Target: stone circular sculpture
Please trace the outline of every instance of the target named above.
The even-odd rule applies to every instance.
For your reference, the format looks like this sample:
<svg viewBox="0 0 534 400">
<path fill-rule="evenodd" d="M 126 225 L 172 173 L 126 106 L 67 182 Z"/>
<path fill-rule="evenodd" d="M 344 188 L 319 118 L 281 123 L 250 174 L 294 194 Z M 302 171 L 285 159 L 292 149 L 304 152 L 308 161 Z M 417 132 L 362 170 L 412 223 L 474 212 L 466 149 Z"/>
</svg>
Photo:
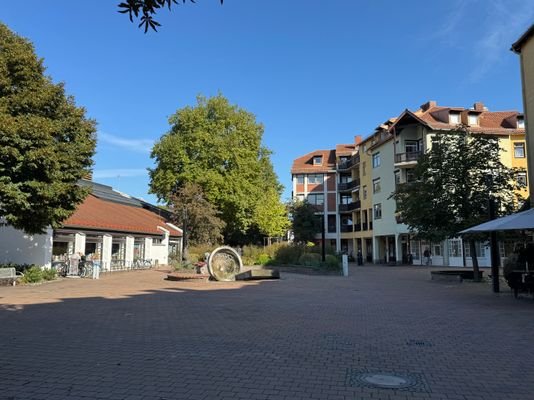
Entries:
<svg viewBox="0 0 534 400">
<path fill-rule="evenodd" d="M 240 256 L 233 248 L 226 246 L 222 246 L 210 253 L 208 260 L 208 270 L 211 277 L 218 281 L 235 281 L 235 276 L 242 271 L 242 261 Z"/>
</svg>

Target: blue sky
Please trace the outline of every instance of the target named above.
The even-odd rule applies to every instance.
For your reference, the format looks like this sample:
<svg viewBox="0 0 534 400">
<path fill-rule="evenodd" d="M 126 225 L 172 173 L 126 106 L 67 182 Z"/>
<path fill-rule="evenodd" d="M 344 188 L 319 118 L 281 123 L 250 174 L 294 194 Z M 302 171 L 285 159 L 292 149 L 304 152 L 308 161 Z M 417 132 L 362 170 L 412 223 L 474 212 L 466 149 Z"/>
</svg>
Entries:
<svg viewBox="0 0 534 400">
<path fill-rule="evenodd" d="M 534 21 L 534 0 L 327 0 L 226 0 L 222 7 L 217 0 L 197 0 L 197 4 L 180 5 L 171 13 L 163 11 L 155 18 L 163 25 L 158 33 L 144 34 L 123 15 L 116 12 L 118 1 L 28 0 L 2 3 L 0 20 L 19 34 L 31 39 L 54 81 L 65 81 L 66 89 L 98 124 L 99 139 L 94 168 L 95 181 L 110 185 L 124 192 L 156 202 L 155 196 L 149 194 L 146 168 L 153 165 L 149 155 L 152 144 L 169 129 L 167 120 L 177 109 L 194 104 L 198 94 L 209 96 L 222 92 L 232 102 L 252 112 L 265 127 L 264 142 L 273 152 L 272 160 L 281 183 L 285 185 L 284 200 L 290 196 L 290 168 L 293 159 L 313 150 L 333 148 L 337 143 L 350 143 L 357 134 L 367 136 L 379 123 L 399 114 L 406 108 L 413 109 L 431 99 L 442 105 L 469 106 L 480 100 L 492 110 L 522 109 L 518 57 L 509 50 L 510 46 Z"/>
</svg>

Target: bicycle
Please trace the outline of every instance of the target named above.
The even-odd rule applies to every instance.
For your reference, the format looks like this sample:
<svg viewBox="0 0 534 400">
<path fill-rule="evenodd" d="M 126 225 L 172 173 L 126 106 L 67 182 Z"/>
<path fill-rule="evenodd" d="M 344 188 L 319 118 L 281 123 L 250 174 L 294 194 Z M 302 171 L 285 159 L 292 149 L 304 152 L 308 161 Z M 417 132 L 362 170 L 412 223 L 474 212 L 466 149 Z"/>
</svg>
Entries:
<svg viewBox="0 0 534 400">
<path fill-rule="evenodd" d="M 92 277 L 93 271 L 93 262 L 91 261 L 81 261 L 79 264 L 78 268 L 79 272 L 79 276 L 83 278 L 88 277 Z"/>
<path fill-rule="evenodd" d="M 52 262 L 52 269 L 55 269 L 58 276 L 65 277 L 67 276 L 68 270 L 68 264 L 64 261 L 56 261 Z"/>
</svg>

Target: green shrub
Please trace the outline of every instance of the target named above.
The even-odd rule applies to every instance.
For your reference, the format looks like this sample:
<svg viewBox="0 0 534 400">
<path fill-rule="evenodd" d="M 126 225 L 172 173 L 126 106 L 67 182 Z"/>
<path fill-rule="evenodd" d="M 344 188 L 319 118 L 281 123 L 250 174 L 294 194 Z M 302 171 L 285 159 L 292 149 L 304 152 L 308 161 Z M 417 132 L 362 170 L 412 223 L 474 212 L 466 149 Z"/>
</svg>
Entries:
<svg viewBox="0 0 534 400">
<path fill-rule="evenodd" d="M 43 276 L 42 269 L 39 267 L 34 265 L 29 268 L 24 270 L 24 277 L 21 278 L 21 282 L 28 283 L 36 283 L 40 282 L 43 278 Z"/>
<path fill-rule="evenodd" d="M 53 280 L 57 278 L 57 271 L 54 269 L 43 269 L 42 272 L 42 278 L 47 281 Z"/>
<path fill-rule="evenodd" d="M 340 263 L 339 258 L 333 255 L 329 254 L 325 256 L 325 262 L 322 264 L 326 269 L 336 271 L 336 270 L 340 270 Z"/>
<path fill-rule="evenodd" d="M 282 245 L 277 248 L 275 255 L 273 259 L 273 263 L 282 264 L 298 264 L 300 258 L 304 251 L 304 247 L 297 245 Z"/>
<path fill-rule="evenodd" d="M 197 253 L 189 252 L 189 262 L 193 264 L 201 260 L 201 258 L 203 259 L 204 257 Z"/>
<path fill-rule="evenodd" d="M 255 264 L 255 259 L 250 256 L 242 256 L 241 258 L 244 266 L 251 266 Z"/>
<path fill-rule="evenodd" d="M 260 254 L 256 260 L 255 259 L 255 264 L 260 265 L 266 265 L 268 262 L 269 264 L 270 259 L 269 255 L 265 254 Z"/>
<path fill-rule="evenodd" d="M 204 261 L 208 261 L 203 259 L 206 257 L 204 257 L 205 253 L 210 253 L 218 247 L 218 245 L 215 245 L 203 244 L 201 245 L 189 246 L 188 250 L 190 254 L 193 254 L 198 255 L 198 259 L 194 262 L 200 261 L 198 260 Z"/>
<path fill-rule="evenodd" d="M 306 266 L 316 267 L 320 267 L 321 263 L 321 257 L 319 254 L 313 253 L 305 253 L 300 256 L 299 260 L 299 264 Z"/>
</svg>

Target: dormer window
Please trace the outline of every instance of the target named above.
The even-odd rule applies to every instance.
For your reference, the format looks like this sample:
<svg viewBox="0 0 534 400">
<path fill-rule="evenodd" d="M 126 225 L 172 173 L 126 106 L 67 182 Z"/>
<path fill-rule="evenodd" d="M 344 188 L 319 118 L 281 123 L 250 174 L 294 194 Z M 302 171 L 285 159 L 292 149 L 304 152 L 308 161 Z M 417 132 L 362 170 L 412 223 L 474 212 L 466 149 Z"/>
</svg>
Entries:
<svg viewBox="0 0 534 400">
<path fill-rule="evenodd" d="M 454 125 L 460 124 L 460 113 L 456 112 L 450 112 L 449 116 L 449 120 L 450 124 L 456 124 Z"/>
<path fill-rule="evenodd" d="M 471 127 L 472 126 L 478 125 L 478 115 L 474 114 L 468 114 L 468 123 Z"/>
<path fill-rule="evenodd" d="M 320 155 L 316 156 L 314 156 L 313 159 L 313 165 L 322 165 L 322 156 Z"/>
<path fill-rule="evenodd" d="M 523 117 L 518 117 L 517 120 L 517 128 L 520 129 L 525 129 L 525 122 Z"/>
</svg>

